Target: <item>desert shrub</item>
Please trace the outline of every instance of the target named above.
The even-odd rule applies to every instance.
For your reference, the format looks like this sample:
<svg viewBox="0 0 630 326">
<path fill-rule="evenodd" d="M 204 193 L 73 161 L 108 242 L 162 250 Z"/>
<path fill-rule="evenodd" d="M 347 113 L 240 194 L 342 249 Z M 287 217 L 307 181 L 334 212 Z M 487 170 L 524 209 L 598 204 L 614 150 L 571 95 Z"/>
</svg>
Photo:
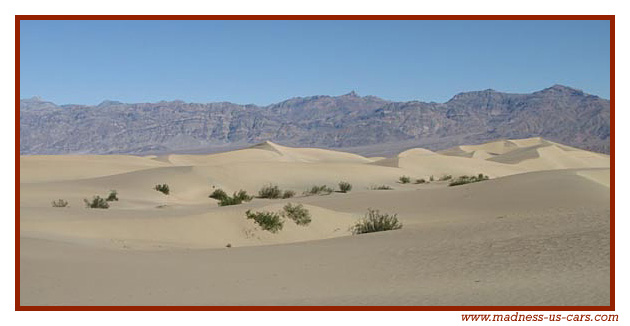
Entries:
<svg viewBox="0 0 630 326">
<path fill-rule="evenodd" d="M 109 205 L 105 199 L 97 195 L 93 197 L 91 201 L 87 199 L 84 199 L 84 203 L 85 203 L 87 208 L 96 208 L 105 209 L 109 208 Z"/>
<path fill-rule="evenodd" d="M 431 175 L 429 180 L 432 182 L 434 181 L 434 179 L 433 175 Z"/>
<path fill-rule="evenodd" d="M 217 200 L 221 200 L 229 196 L 227 194 L 224 190 L 220 189 L 216 189 L 213 193 L 209 195 L 209 198 L 212 198 Z"/>
<path fill-rule="evenodd" d="M 283 229 L 283 222 L 280 215 L 278 213 L 270 212 L 251 212 L 251 210 L 247 210 L 246 215 L 247 219 L 253 219 L 262 229 L 270 232 L 275 233 Z"/>
<path fill-rule="evenodd" d="M 472 181 L 467 177 L 459 177 L 458 179 L 454 180 L 449 183 L 449 186 L 456 186 L 471 183 Z"/>
<path fill-rule="evenodd" d="M 387 185 L 374 185 L 369 188 L 372 190 L 393 190 L 393 188 Z"/>
<path fill-rule="evenodd" d="M 454 180 L 449 183 L 449 186 L 456 186 L 465 184 L 478 182 L 488 180 L 489 178 L 488 176 L 481 173 L 479 175 L 475 176 L 461 176 L 457 179 Z"/>
<path fill-rule="evenodd" d="M 273 185 L 269 184 L 260 189 L 258 195 L 259 198 L 263 198 L 276 199 L 281 197 L 282 193 L 282 192 L 277 185 Z"/>
<path fill-rule="evenodd" d="M 440 177 L 439 181 L 447 181 L 452 179 L 452 175 L 442 175 L 444 176 Z"/>
<path fill-rule="evenodd" d="M 59 199 L 55 201 L 52 201 L 52 207 L 66 207 L 68 206 L 68 202 L 67 201 L 62 199 Z"/>
<path fill-rule="evenodd" d="M 399 177 L 399 182 L 405 184 L 410 183 L 411 180 L 410 177 L 406 176 L 403 176 Z"/>
<path fill-rule="evenodd" d="M 295 192 L 291 190 L 285 190 L 282 196 L 283 199 L 290 198 L 294 197 L 295 196 Z"/>
<path fill-rule="evenodd" d="M 248 195 L 246 191 L 242 190 L 239 191 L 234 193 L 232 197 L 225 195 L 218 194 L 219 200 L 218 206 L 222 206 L 237 205 L 242 203 L 243 201 L 247 202 L 252 200 L 253 197 Z"/>
<path fill-rule="evenodd" d="M 226 196 L 226 197 L 221 198 L 219 202 L 218 203 L 219 206 L 223 206 L 236 205 L 240 204 L 244 201 L 241 198 L 235 197 Z"/>
<path fill-rule="evenodd" d="M 248 195 L 246 191 L 241 189 L 237 193 L 236 191 L 233 195 L 234 198 L 238 198 L 243 201 L 248 202 L 252 200 L 253 198 L 253 196 Z"/>
<path fill-rule="evenodd" d="M 353 234 L 359 234 L 376 232 L 392 230 L 401 229 L 403 225 L 399 221 L 397 218 L 397 214 L 390 215 L 388 214 L 381 214 L 378 210 L 368 209 L 368 211 L 364 217 L 364 218 L 357 222 L 351 229 Z"/>
<path fill-rule="evenodd" d="M 322 186 L 313 186 L 305 191 L 304 190 L 304 195 L 308 196 L 311 195 L 326 195 L 331 194 L 334 190 L 331 188 L 325 185 L 320 185 Z"/>
<path fill-rule="evenodd" d="M 117 196 L 117 191 L 115 190 L 111 190 L 107 198 L 106 197 L 106 201 L 117 201 L 119 200 Z"/>
<path fill-rule="evenodd" d="M 344 181 L 340 181 L 342 182 L 339 182 L 339 188 L 341 192 L 345 193 L 351 191 L 352 187 L 353 186 L 349 183 Z"/>
<path fill-rule="evenodd" d="M 418 179 L 414 182 L 417 184 L 422 184 L 426 183 L 426 180 L 422 178 L 420 179 Z"/>
<path fill-rule="evenodd" d="M 154 187 L 154 189 L 157 191 L 161 192 L 166 195 L 169 195 L 170 191 L 170 189 L 168 185 L 166 184 L 159 184 Z"/>
<path fill-rule="evenodd" d="M 283 215 L 292 220 L 298 225 L 306 226 L 306 225 L 310 224 L 311 220 L 311 216 L 308 210 L 304 208 L 302 204 L 294 205 L 289 203 L 283 207 Z"/>
</svg>

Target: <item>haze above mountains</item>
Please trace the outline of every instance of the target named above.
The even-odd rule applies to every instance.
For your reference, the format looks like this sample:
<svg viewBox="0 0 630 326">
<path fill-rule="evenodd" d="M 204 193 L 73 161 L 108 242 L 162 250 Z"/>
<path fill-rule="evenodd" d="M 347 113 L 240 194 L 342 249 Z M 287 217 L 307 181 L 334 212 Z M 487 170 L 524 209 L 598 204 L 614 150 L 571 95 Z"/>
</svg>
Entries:
<svg viewBox="0 0 630 326">
<path fill-rule="evenodd" d="M 419 147 L 438 150 L 461 144 L 476 144 L 491 140 L 538 136 L 572 146 L 604 153 L 610 152 L 610 101 L 566 86 L 557 85 L 529 94 L 513 94 L 487 90 L 459 93 L 445 103 L 405 102 L 388 101 L 374 96 L 360 96 L 353 92 L 339 96 L 322 96 L 298 97 L 267 106 L 243 105 L 226 102 L 202 104 L 179 101 L 129 104 L 106 100 L 97 106 L 75 105 L 57 105 L 38 98 L 20 100 L 20 151 L 21 155 L 36 154 L 107 154 L 120 153 L 143 154 L 187 152 L 192 153 L 212 152 L 240 147 L 268 140 L 291 146 L 335 148 L 366 155 L 391 155 L 408 148 Z"/>
</svg>

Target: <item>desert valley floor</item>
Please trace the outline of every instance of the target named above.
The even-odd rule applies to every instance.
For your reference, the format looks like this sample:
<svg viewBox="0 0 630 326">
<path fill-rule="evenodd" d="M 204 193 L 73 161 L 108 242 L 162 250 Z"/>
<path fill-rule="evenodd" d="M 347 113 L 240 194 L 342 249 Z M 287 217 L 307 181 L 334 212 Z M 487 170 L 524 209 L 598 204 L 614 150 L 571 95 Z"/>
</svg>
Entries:
<svg viewBox="0 0 630 326">
<path fill-rule="evenodd" d="M 107 155 L 20 156 L 20 305 L 600 305 L 610 304 L 610 157 L 535 138 L 457 147 L 436 153 L 423 149 L 410 149 L 392 158 L 368 157 L 322 149 L 285 147 L 268 142 L 245 149 L 210 155 L 175 155 L 153 156 Z M 245 216 L 246 211 L 279 211 L 286 203 L 301 203 L 312 213 L 312 223 L 301 227 L 289 220 L 277 234 L 266 231 Z M 295 197 L 287 199 L 255 199 L 244 204 L 220 207 L 209 195 L 218 187 L 229 194 L 242 189 L 255 196 L 268 183 L 297 192 Z M 352 235 L 350 229 L 370 208 L 397 215 L 404 226 L 400 230 Z M 353 184 L 352 192 L 304 197 L 303 191 L 314 185 L 327 185 L 336 189 L 340 180 Z M 119 201 L 111 202 L 110 209 L 87 209 L 82 200 L 97 195 L 104 197 L 115 188 Z M 451 187 L 439 179 L 446 175 L 459 176 L 488 174 L 491 180 Z M 170 188 L 169 196 L 154 190 L 155 185 L 167 183 Z M 69 207 L 54 208 L 50 201 L 66 199 Z M 403 185 L 398 178 L 409 175 L 411 182 Z M 371 190 L 384 184 L 393 190 Z M 435 181 L 416 184 L 417 178 L 429 181 L 432 175 Z"/>
</svg>

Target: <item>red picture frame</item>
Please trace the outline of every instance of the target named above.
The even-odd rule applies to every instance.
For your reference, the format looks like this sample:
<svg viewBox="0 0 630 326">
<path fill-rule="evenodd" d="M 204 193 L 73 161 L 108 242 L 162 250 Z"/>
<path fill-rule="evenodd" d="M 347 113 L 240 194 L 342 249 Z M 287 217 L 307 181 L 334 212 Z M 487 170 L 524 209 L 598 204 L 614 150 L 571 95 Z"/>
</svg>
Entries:
<svg viewBox="0 0 630 326">
<path fill-rule="evenodd" d="M 615 305 L 615 15 L 609 15 L 15 15 L 15 170 L 15 311 L 252 311 L 421 311 L 615 311 Z M 610 306 L 604 306 L 20 306 L 20 300 L 20 126 L 19 122 L 20 96 L 20 22 L 27 20 L 605 20 L 610 21 L 610 170 Z"/>
</svg>

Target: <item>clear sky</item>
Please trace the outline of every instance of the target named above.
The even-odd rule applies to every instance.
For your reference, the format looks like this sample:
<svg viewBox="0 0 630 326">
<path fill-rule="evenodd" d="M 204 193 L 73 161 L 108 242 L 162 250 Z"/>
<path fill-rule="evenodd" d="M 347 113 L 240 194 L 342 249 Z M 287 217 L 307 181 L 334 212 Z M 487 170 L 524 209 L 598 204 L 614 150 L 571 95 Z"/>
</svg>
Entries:
<svg viewBox="0 0 630 326">
<path fill-rule="evenodd" d="M 190 102 L 228 101 L 243 104 L 265 105 L 298 96 L 323 95 L 340 95 L 354 90 L 361 95 L 373 95 L 396 101 L 414 100 L 444 102 L 459 92 L 492 88 L 499 91 L 527 93 L 560 83 L 609 99 L 610 60 L 609 21 L 22 21 L 20 40 L 21 98 L 38 96 L 59 104 L 96 104 L 106 99 L 127 102 L 153 102 L 178 99 Z"/>
</svg>

